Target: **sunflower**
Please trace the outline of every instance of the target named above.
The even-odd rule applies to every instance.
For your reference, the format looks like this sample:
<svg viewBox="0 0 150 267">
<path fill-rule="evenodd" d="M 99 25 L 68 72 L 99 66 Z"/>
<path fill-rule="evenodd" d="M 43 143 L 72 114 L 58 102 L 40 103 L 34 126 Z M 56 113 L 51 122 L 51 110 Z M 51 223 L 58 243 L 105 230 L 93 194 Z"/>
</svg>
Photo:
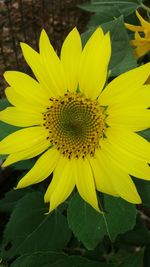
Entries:
<svg viewBox="0 0 150 267">
<path fill-rule="evenodd" d="M 15 71 L 8 71 L 3 75 L 10 86 L 6 90 L 6 96 L 12 105 L 0 113 L 0 119 L 5 122 L 16 126 L 25 127 L 11 134 L 0 142 L 0 154 L 9 154 L 2 167 L 4 167 L 21 160 L 25 160 L 41 154 L 33 167 L 18 183 L 17 189 L 41 182 L 47 178 L 53 171 L 53 177 L 45 194 L 45 202 L 50 202 L 50 211 L 54 210 L 61 203 L 66 200 L 76 186 L 81 197 L 95 209 L 99 211 L 96 190 L 118 197 L 121 197 L 131 203 L 142 203 L 130 175 L 143 179 L 150 180 L 150 169 L 148 165 L 150 161 L 150 143 L 136 133 L 150 126 L 150 86 L 144 84 L 150 73 L 150 64 L 146 64 L 121 75 L 108 84 L 103 91 L 107 76 L 107 71 L 111 53 L 111 45 L 109 33 L 104 34 L 101 28 L 97 28 L 82 50 L 81 37 L 75 27 L 65 39 L 61 51 L 60 59 L 56 54 L 45 31 L 42 31 L 39 44 L 40 52 L 38 53 L 25 43 L 20 43 L 25 59 L 34 73 L 37 81 L 23 73 Z"/>
<path fill-rule="evenodd" d="M 126 23 L 125 24 L 126 28 L 134 32 L 135 32 L 134 38 L 135 39 L 131 41 L 131 44 L 134 48 L 135 46 L 135 54 L 136 58 L 139 58 L 144 55 L 150 51 L 150 23 L 142 18 L 142 16 L 136 10 L 136 14 L 141 24 L 141 26 L 137 26 Z M 142 36 L 138 33 L 140 33 L 144 36 Z"/>
</svg>

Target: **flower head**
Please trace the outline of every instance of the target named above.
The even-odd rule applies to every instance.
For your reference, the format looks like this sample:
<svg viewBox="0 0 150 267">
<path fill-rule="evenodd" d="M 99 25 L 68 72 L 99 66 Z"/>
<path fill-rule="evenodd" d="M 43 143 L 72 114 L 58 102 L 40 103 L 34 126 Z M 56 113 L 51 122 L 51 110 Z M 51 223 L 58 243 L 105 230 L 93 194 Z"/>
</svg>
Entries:
<svg viewBox="0 0 150 267">
<path fill-rule="evenodd" d="M 4 75 L 10 86 L 6 90 L 6 95 L 12 106 L 0 112 L 0 119 L 7 123 L 25 128 L 12 133 L 0 142 L 0 154 L 9 154 L 3 165 L 4 167 L 15 162 L 41 155 L 31 170 L 18 182 L 17 189 L 41 182 L 53 172 L 53 177 L 45 194 L 45 202 L 50 202 L 50 212 L 54 209 L 70 195 L 75 186 L 82 198 L 94 208 L 99 211 L 96 190 L 122 198 L 132 203 L 141 203 L 140 198 L 130 175 L 143 179 L 150 180 L 150 169 L 148 165 L 150 161 L 150 144 L 136 133 L 150 126 L 150 100 L 150 86 L 144 84 L 150 73 L 150 63 L 127 72 L 115 79 L 103 89 L 106 82 L 108 66 L 111 54 L 111 47 L 109 33 L 104 34 L 101 28 L 97 29 L 90 38 L 82 51 L 80 35 L 75 27 L 69 34 L 62 45 L 60 60 L 55 52 L 44 30 L 42 31 L 40 39 L 40 52 L 38 53 L 26 44 L 21 44 L 24 57 L 34 73 L 37 81 L 23 73 L 14 71 L 7 71 Z"/>
<path fill-rule="evenodd" d="M 142 18 L 142 16 L 136 10 L 136 14 L 141 24 L 141 26 L 137 26 L 126 23 L 125 24 L 126 28 L 136 33 L 134 35 L 134 40 L 131 41 L 131 44 L 134 48 L 135 46 L 135 55 L 138 59 L 139 58 L 144 55 L 150 51 L 150 23 Z M 140 33 L 144 35 L 142 37 L 140 34 Z"/>
</svg>

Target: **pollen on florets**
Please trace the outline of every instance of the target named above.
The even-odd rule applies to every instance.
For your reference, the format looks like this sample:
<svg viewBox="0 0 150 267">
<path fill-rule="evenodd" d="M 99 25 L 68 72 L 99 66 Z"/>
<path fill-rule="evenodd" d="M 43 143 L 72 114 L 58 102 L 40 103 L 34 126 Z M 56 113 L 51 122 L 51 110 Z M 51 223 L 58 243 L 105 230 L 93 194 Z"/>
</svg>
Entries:
<svg viewBox="0 0 150 267">
<path fill-rule="evenodd" d="M 100 106 L 99 102 L 96 100 L 92 100 L 86 97 L 80 93 L 71 93 L 69 92 L 56 99 L 54 98 L 50 98 L 50 104 L 47 108 L 47 111 L 43 115 L 44 124 L 43 124 L 48 131 L 48 135 L 47 139 L 49 139 L 50 143 L 56 147 L 59 152 L 70 159 L 72 157 L 78 158 L 80 157 L 84 158 L 88 153 L 90 156 L 94 156 L 95 150 L 99 145 L 99 139 L 103 136 L 105 129 L 105 119 L 104 108 Z"/>
</svg>

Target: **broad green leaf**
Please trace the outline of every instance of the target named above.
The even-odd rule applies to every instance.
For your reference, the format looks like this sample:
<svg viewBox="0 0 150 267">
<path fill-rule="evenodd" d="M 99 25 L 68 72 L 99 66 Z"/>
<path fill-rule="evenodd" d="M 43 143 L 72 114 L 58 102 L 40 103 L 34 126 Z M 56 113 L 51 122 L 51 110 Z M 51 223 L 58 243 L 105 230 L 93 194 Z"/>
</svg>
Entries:
<svg viewBox="0 0 150 267">
<path fill-rule="evenodd" d="M 27 193 L 31 192 L 33 191 L 29 188 L 24 188 L 26 189 L 16 190 L 12 190 L 6 193 L 4 198 L 2 199 L 0 199 L 0 212 L 11 212 L 17 204 L 20 199 Z"/>
<path fill-rule="evenodd" d="M 116 267 L 116 265 L 107 263 L 99 263 L 101 262 L 96 263 L 90 262 L 92 263 L 80 264 L 79 264 L 73 267 Z"/>
<path fill-rule="evenodd" d="M 12 167 L 13 169 L 22 171 L 23 170 L 28 170 L 32 168 L 35 163 L 35 158 L 30 158 L 32 159 L 24 160 L 20 161 L 15 163 L 11 165 L 11 169 Z"/>
<path fill-rule="evenodd" d="M 143 267 L 143 255 L 144 251 L 142 249 L 141 251 L 133 254 L 126 258 L 118 267 Z"/>
<path fill-rule="evenodd" d="M 138 179 L 134 179 L 134 181 L 138 190 L 139 193 L 142 199 L 142 202 L 145 206 L 150 207 L 150 181 L 147 181 Z"/>
<path fill-rule="evenodd" d="M 150 141 L 150 129 L 145 129 L 147 130 L 144 130 L 140 132 L 139 131 L 139 135 L 140 135 L 149 141 Z"/>
<path fill-rule="evenodd" d="M 86 202 L 85 203 L 77 193 L 70 202 L 68 210 L 68 223 L 74 234 L 86 247 L 88 249 L 94 249 L 99 242 L 102 241 L 104 236 L 108 235 L 111 240 L 114 241 L 119 233 L 121 234 L 133 228 L 135 224 L 136 220 L 136 210 L 134 205 L 130 204 L 125 201 L 121 199 L 105 195 L 104 198 L 104 205 L 105 213 L 101 214 L 97 212 L 90 206 Z"/>
<path fill-rule="evenodd" d="M 116 18 L 120 17 L 121 13 L 118 9 L 119 8 L 117 8 L 113 6 L 105 6 L 101 8 L 100 11 L 95 14 L 96 15 L 91 16 L 90 20 L 88 24 L 89 27 L 97 27 L 104 23 L 109 22 L 114 20 L 114 18 Z"/>
<path fill-rule="evenodd" d="M 55 264 L 56 262 L 64 259 L 68 256 L 62 253 L 52 252 L 35 252 L 37 253 L 28 254 L 20 256 L 17 260 L 13 261 L 15 262 L 9 267 L 35 267 L 33 266 L 40 267 L 45 267 L 48 263 L 50 267 L 53 263 Z"/>
<path fill-rule="evenodd" d="M 149 231 L 146 226 L 144 222 L 138 214 L 137 218 L 137 222 L 134 228 L 126 233 L 120 236 L 119 241 L 120 243 L 130 245 L 137 246 L 141 246 L 150 245 L 150 235 Z"/>
<path fill-rule="evenodd" d="M 102 0 L 104 1 L 91 1 L 91 3 L 89 2 L 78 5 L 80 8 L 84 10 L 89 12 L 102 13 L 104 11 L 105 13 L 105 9 L 106 7 L 107 13 L 111 13 L 110 12 L 109 8 L 115 8 L 119 13 L 125 15 L 123 16 L 127 16 L 133 13 L 137 8 L 141 6 L 141 1 L 132 0 L 126 1 L 108 1 Z"/>
<path fill-rule="evenodd" d="M 146 267 L 149 267 L 150 265 L 150 246 L 147 246 L 145 250 L 144 257 L 144 265 L 142 266 Z"/>
<path fill-rule="evenodd" d="M 142 2 L 142 0 L 91 0 L 91 3 L 96 4 L 106 5 L 119 4 L 125 5 L 126 4 L 130 5 L 137 4 L 141 4 Z"/>
<path fill-rule="evenodd" d="M 111 70 L 110 76 L 116 76 L 129 70 L 138 66 L 135 57 L 134 59 L 133 50 L 131 47 L 128 35 L 123 23 L 122 17 L 121 17 L 111 22 L 109 22 L 102 25 L 102 29 L 103 28 L 105 32 L 110 31 L 111 36 L 112 48 L 112 53 L 111 60 L 109 65 L 109 69 Z"/>
<path fill-rule="evenodd" d="M 1 111 L 7 107 L 10 106 L 10 105 L 7 99 L 3 98 L 4 99 L 0 99 L 0 111 Z"/>
<path fill-rule="evenodd" d="M 58 211 L 55 211 L 48 215 L 44 214 L 49 210 L 46 206 L 43 201 L 44 195 L 38 192 L 35 192 L 27 194 L 21 199 L 16 206 L 5 229 L 2 250 L 2 258 L 9 259 L 17 255 L 20 255 L 24 253 L 29 253 L 40 251 L 59 251 L 63 249 L 69 241 L 70 237 L 70 231 L 68 227 L 66 218 Z"/>
<path fill-rule="evenodd" d="M 90 267 L 93 263 L 93 267 L 96 267 L 98 263 L 94 261 L 91 261 L 85 258 L 78 256 L 69 256 L 65 254 L 61 253 L 49 252 L 37 252 L 39 253 L 35 253 L 21 256 L 9 267 L 35 267 L 33 266 L 40 267 L 72 267 L 85 266 Z M 102 263 L 101 267 L 114 267 L 114 265 L 103 265 L 103 263 Z"/>
</svg>

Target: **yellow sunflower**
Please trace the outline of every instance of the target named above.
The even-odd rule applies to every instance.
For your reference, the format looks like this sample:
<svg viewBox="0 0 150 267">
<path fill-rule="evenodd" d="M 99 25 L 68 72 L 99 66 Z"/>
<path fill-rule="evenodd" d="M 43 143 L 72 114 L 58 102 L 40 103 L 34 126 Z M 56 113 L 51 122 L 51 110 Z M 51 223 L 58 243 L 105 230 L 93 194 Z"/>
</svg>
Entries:
<svg viewBox="0 0 150 267">
<path fill-rule="evenodd" d="M 135 50 L 135 55 L 138 59 L 139 58 L 144 55 L 150 51 L 150 23 L 142 18 L 142 16 L 136 10 L 136 14 L 141 24 L 141 26 L 137 26 L 126 23 L 125 24 L 126 28 L 134 32 L 135 32 L 134 38 L 135 39 L 131 41 L 131 45 L 134 47 L 136 47 Z M 143 34 L 143 36 L 142 37 L 139 33 Z"/>
<path fill-rule="evenodd" d="M 50 212 L 54 209 L 70 195 L 75 186 L 82 198 L 99 212 L 96 190 L 118 197 L 121 197 L 132 203 L 142 203 L 130 175 L 143 179 L 150 180 L 150 169 L 148 165 L 150 161 L 150 144 L 136 133 L 150 126 L 150 86 L 144 84 L 150 73 L 150 63 L 122 74 L 106 86 L 103 90 L 107 77 L 107 71 L 111 53 L 110 33 L 104 34 L 101 28 L 97 29 L 90 38 L 82 51 L 81 38 L 75 27 L 65 39 L 61 51 L 60 59 L 56 54 L 44 29 L 40 37 L 40 53 L 35 51 L 25 43 L 20 44 L 25 58 L 34 73 L 37 81 L 23 73 L 15 71 L 8 71 L 3 75 L 10 86 L 6 90 L 6 95 L 9 101 L 13 105 L 0 112 L 0 119 L 7 123 L 25 128 L 12 133 L 0 142 L 0 154 L 9 154 L 3 165 L 4 167 L 18 161 L 28 159 L 42 154 L 33 167 L 18 183 L 17 188 L 21 188 L 41 182 L 53 172 L 53 177 L 45 194 L 45 202 L 50 202 Z"/>
</svg>

